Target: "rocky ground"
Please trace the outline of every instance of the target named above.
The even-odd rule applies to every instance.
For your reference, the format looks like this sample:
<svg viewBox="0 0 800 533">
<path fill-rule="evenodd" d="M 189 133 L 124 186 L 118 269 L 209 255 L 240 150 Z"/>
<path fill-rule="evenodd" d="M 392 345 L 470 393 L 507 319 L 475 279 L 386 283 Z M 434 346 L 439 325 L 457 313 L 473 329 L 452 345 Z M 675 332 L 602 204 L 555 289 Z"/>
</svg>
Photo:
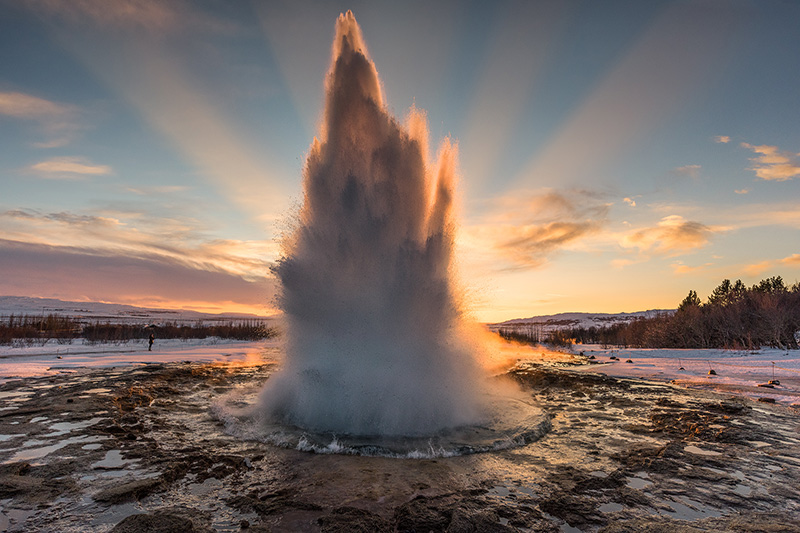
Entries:
<svg viewBox="0 0 800 533">
<path fill-rule="evenodd" d="M 536 443 L 504 451 L 430 460 L 311 454 L 237 439 L 225 434 L 209 408 L 214 399 L 235 389 L 257 386 L 268 378 L 273 366 L 156 364 L 127 369 L 106 369 L 8 382 L 0 387 L 0 530 L 19 531 L 177 532 L 214 531 L 428 532 L 587 531 L 615 532 L 666 531 L 761 532 L 800 531 L 800 413 L 791 408 L 638 380 L 622 379 L 543 366 L 523 365 L 509 373 L 551 417 L 552 430 Z"/>
</svg>

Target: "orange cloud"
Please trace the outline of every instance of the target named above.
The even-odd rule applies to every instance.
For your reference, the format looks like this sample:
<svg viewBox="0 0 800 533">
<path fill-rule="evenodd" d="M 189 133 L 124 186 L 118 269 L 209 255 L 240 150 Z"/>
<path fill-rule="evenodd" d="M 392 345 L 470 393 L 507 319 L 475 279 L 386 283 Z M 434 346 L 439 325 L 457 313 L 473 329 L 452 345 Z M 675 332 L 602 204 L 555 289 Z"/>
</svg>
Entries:
<svg viewBox="0 0 800 533">
<path fill-rule="evenodd" d="M 760 155 L 750 159 L 755 165 L 750 169 L 755 171 L 757 177 L 770 181 L 786 181 L 800 175 L 800 154 L 784 151 L 780 151 L 777 146 L 773 146 L 763 145 L 757 146 L 746 143 L 741 143 L 741 146 L 747 148 Z"/>
<path fill-rule="evenodd" d="M 730 136 L 725 136 L 721 135 L 715 137 L 715 142 L 720 143 L 729 143 L 731 139 Z"/>
<path fill-rule="evenodd" d="M 780 260 L 781 263 L 786 264 L 792 266 L 800 266 L 800 254 L 792 254 L 792 255 L 784 258 Z"/>
<path fill-rule="evenodd" d="M 688 221 L 677 215 L 664 217 L 656 226 L 636 230 L 624 236 L 620 244 L 625 247 L 635 247 L 642 251 L 650 251 L 661 254 L 668 254 L 696 249 L 705 246 L 715 231 L 714 229 L 699 222 Z"/>
<path fill-rule="evenodd" d="M 275 280 L 270 278 L 250 280 L 222 271 L 201 270 L 163 256 L 146 256 L 134 257 L 125 254 L 101 253 L 97 250 L 70 246 L 57 246 L 11 241 L 0 239 L 0 269 L 4 274 L 0 279 L 0 294 L 18 294 L 82 301 L 106 301 L 158 307 L 179 307 L 209 312 L 242 311 L 270 314 L 274 312 L 272 305 L 275 294 Z"/>
<path fill-rule="evenodd" d="M 679 275 L 693 273 L 704 269 L 712 263 L 707 263 L 702 265 L 696 266 L 692 266 L 686 265 L 679 261 L 672 263 L 671 267 L 672 267 L 674 273 Z"/>
<path fill-rule="evenodd" d="M 54 158 L 31 165 L 28 170 L 44 178 L 57 179 L 81 179 L 90 176 L 107 175 L 112 173 L 112 169 L 110 166 L 93 164 L 85 158 L 75 157 L 61 157 L 59 158 Z"/>
<path fill-rule="evenodd" d="M 498 255 L 507 270 L 534 268 L 544 265 L 552 255 L 563 249 L 576 246 L 587 236 L 597 233 L 605 223 L 609 206 L 596 195 L 586 191 L 570 191 L 560 192 L 546 190 L 538 194 L 501 197 L 493 200 L 489 212 L 479 224 L 467 226 L 464 230 L 468 253 L 485 255 L 487 251 Z"/>
<path fill-rule="evenodd" d="M 757 263 L 745 266 L 743 269 L 744 273 L 748 275 L 753 277 L 758 276 L 772 267 L 772 262 L 768 261 L 762 261 Z"/>
<path fill-rule="evenodd" d="M 734 191 L 737 194 L 744 195 L 742 194 L 747 194 L 751 191 L 749 189 L 745 188 L 743 189 L 738 189 Z"/>
<path fill-rule="evenodd" d="M 222 272 L 251 281 L 270 277 L 270 264 L 278 255 L 277 244 L 272 241 L 238 241 L 207 238 L 191 219 L 157 217 L 147 213 L 107 213 L 114 216 L 101 216 L 66 212 L 50 213 L 19 209 L 0 213 L 0 239 L 53 247 L 62 246 L 81 248 L 85 253 L 101 256 L 112 255 L 131 258 L 148 258 L 182 265 L 195 270 Z"/>
</svg>

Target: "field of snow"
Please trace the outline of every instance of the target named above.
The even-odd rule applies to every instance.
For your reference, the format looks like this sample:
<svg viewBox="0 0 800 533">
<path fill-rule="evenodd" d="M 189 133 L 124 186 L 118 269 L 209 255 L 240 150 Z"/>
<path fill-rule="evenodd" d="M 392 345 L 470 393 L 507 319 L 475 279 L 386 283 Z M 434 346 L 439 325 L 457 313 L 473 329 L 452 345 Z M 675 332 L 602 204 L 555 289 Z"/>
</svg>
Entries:
<svg viewBox="0 0 800 533">
<path fill-rule="evenodd" d="M 782 404 L 800 406 L 800 352 L 769 349 L 750 351 L 716 350 L 634 349 L 603 348 L 599 345 L 575 345 L 573 353 L 595 358 L 588 364 L 569 367 L 577 371 L 601 373 L 615 377 L 634 378 L 674 383 L 679 386 L 712 390 L 755 399 L 769 397 Z M 211 338 L 188 340 L 157 340 L 152 351 L 147 351 L 147 340 L 116 344 L 84 344 L 81 339 L 62 345 L 52 340 L 43 346 L 12 347 L 0 345 L 0 384 L 15 378 L 74 372 L 82 368 L 125 366 L 167 362 L 238 362 L 243 364 L 279 361 L 281 357 L 281 342 L 277 339 L 258 341 L 228 341 Z M 511 343 L 500 343 L 494 348 L 502 354 L 501 360 L 535 361 L 560 365 L 573 362 L 575 358 L 567 354 Z M 774 379 L 780 382 L 778 386 L 759 387 Z M 717 375 L 708 375 L 711 368 Z"/>
<path fill-rule="evenodd" d="M 61 345 L 53 340 L 42 346 L 30 346 L 22 347 L 0 346 L 0 384 L 11 379 L 60 373 L 74 372 L 81 368 L 108 367 L 187 361 L 202 363 L 215 362 L 261 363 L 278 360 L 280 354 L 279 341 L 272 339 L 260 341 L 230 341 L 213 338 L 183 341 L 175 339 L 165 340 L 156 340 L 152 351 L 148 351 L 147 340 L 116 344 L 84 344 L 80 338 L 71 344 Z"/>
<path fill-rule="evenodd" d="M 576 345 L 572 351 L 589 357 L 594 356 L 593 364 L 576 367 L 578 371 L 597 372 L 612 376 L 672 382 L 681 386 L 714 390 L 752 398 L 771 398 L 780 403 L 800 406 L 800 352 L 772 349 L 764 349 L 755 351 L 680 349 L 607 349 L 597 345 Z M 772 387 L 761 387 L 774 379 L 781 383 Z M 715 375 L 709 375 L 709 370 L 714 370 Z"/>
</svg>

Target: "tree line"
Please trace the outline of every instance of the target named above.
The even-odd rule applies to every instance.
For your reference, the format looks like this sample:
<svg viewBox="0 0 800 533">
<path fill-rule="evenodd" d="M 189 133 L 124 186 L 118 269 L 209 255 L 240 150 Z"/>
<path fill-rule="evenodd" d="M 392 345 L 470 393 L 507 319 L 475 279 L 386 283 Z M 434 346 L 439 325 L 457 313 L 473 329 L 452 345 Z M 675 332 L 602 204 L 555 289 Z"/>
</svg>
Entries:
<svg viewBox="0 0 800 533">
<path fill-rule="evenodd" d="M 567 328 L 549 332 L 543 342 L 561 346 L 574 343 L 643 348 L 701 348 L 756 349 L 763 347 L 797 350 L 800 333 L 800 282 L 788 287 L 780 276 L 775 276 L 748 287 L 740 280 L 732 282 L 728 278 L 715 288 L 704 303 L 692 289 L 674 312 L 667 312 L 648 318 L 639 318 L 627 323 L 619 323 L 603 327 L 585 327 Z M 504 337 L 525 341 L 525 332 L 500 331 Z"/>
<path fill-rule="evenodd" d="M 89 344 L 106 343 L 122 343 L 148 338 L 152 332 L 158 339 L 202 339 L 210 337 L 239 340 L 258 340 L 273 337 L 278 333 L 274 328 L 267 326 L 265 321 L 256 319 L 234 320 L 223 322 L 206 323 L 201 321 L 190 324 L 181 324 L 177 322 L 168 322 L 158 325 L 124 324 L 96 321 L 87 323 L 72 317 L 54 314 L 44 315 L 26 315 L 11 315 L 4 319 L 0 319 L 0 344 L 42 345 L 53 339 L 60 344 L 71 344 L 75 339 L 82 338 Z"/>
</svg>

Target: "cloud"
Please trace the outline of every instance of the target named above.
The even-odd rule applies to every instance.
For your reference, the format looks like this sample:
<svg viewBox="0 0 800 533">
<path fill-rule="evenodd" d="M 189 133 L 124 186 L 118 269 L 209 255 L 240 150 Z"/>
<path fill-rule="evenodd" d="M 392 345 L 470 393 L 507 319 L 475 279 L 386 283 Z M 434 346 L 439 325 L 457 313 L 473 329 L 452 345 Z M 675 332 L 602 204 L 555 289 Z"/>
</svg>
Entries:
<svg viewBox="0 0 800 533">
<path fill-rule="evenodd" d="M 89 176 L 99 176 L 112 174 L 112 167 L 105 165 L 99 165 L 91 163 L 88 159 L 77 157 L 59 157 L 40 162 L 29 166 L 27 170 L 44 178 L 53 179 L 83 179 Z"/>
<path fill-rule="evenodd" d="M 780 260 L 781 263 L 792 266 L 800 266 L 800 254 L 793 254 L 790 256 L 788 256 Z"/>
<path fill-rule="evenodd" d="M 74 106 L 58 103 L 31 95 L 19 92 L 0 92 L 0 114 L 22 120 L 33 121 L 39 125 L 47 140 L 35 143 L 35 147 L 46 148 L 59 147 L 68 144 L 78 128 L 77 119 L 79 114 L 78 109 Z"/>
<path fill-rule="evenodd" d="M 762 261 L 757 263 L 745 266 L 743 270 L 746 275 L 755 277 L 760 275 L 764 272 L 769 270 L 773 266 L 772 262 L 768 261 Z"/>
<path fill-rule="evenodd" d="M 750 189 L 745 188 L 743 189 L 736 189 L 734 192 L 741 195 L 748 194 L 750 191 Z"/>
<path fill-rule="evenodd" d="M 632 207 L 636 207 L 636 203 L 635 200 L 629 197 L 625 197 L 624 199 L 623 197 L 623 202 L 624 202 L 630 206 Z"/>
<path fill-rule="evenodd" d="M 725 136 L 719 135 L 721 136 L 717 136 L 714 138 L 715 142 L 720 143 L 729 143 L 731 139 L 730 136 Z"/>
<path fill-rule="evenodd" d="M 269 312 L 275 293 L 275 281 L 264 277 L 257 280 L 246 280 L 229 272 L 196 269 L 182 262 L 158 255 L 134 257 L 125 254 L 101 253 L 96 249 L 68 246 L 56 246 L 32 243 L 25 243 L 0 239 L 0 270 L 5 273 L 0 279 L 0 294 L 19 294 L 75 300 L 107 301 L 132 304 L 174 307 L 207 308 L 220 311 L 233 309 Z"/>
<path fill-rule="evenodd" d="M 59 0 L 25 0 L 25 4 L 35 12 L 56 17 L 71 23 L 91 22 L 99 26 L 113 30 L 126 29 L 142 29 L 153 32 L 167 32 L 183 27 L 192 27 L 198 30 L 216 32 L 231 32 L 237 27 L 233 22 L 219 19 L 193 9 L 189 3 L 181 0 L 173 0 L 169 2 L 157 0 L 73 0 L 66 2 Z"/>
<path fill-rule="evenodd" d="M 713 263 L 707 263 L 702 265 L 696 266 L 690 266 L 678 261 L 671 264 L 674 273 L 679 275 L 692 273 L 700 271 L 711 265 Z"/>
<path fill-rule="evenodd" d="M 673 173 L 679 176 L 684 176 L 694 178 L 696 179 L 699 175 L 699 171 L 702 169 L 701 165 L 695 164 L 691 164 L 680 167 L 678 167 L 673 170 Z"/>
<path fill-rule="evenodd" d="M 780 151 L 777 146 L 761 145 L 752 145 L 748 143 L 741 143 L 742 147 L 747 148 L 760 155 L 750 159 L 754 164 L 751 170 L 755 171 L 757 177 L 770 181 L 786 181 L 794 178 L 800 175 L 800 154 L 784 151 Z"/>
<path fill-rule="evenodd" d="M 516 270 L 540 267 L 548 262 L 549 258 L 561 250 L 578 246 L 584 238 L 599 231 L 606 221 L 609 205 L 597 195 L 588 191 L 559 191 L 545 190 L 536 194 L 500 197 L 493 200 L 488 213 L 479 223 L 464 228 L 465 238 L 470 253 L 489 253 L 494 256 L 494 263 L 499 258 L 504 270 Z"/>
<path fill-rule="evenodd" d="M 162 261 L 182 264 L 191 269 L 215 272 L 223 272 L 249 280 L 268 278 L 271 263 L 278 255 L 278 244 L 272 241 L 245 241 L 217 239 L 207 236 L 195 220 L 184 217 L 164 217 L 150 212 L 109 212 L 102 215 L 66 212 L 43 213 L 37 210 L 15 209 L 0 213 L 0 239 L 46 246 L 64 246 L 78 248 L 95 255 L 111 255 L 133 258 L 158 258 Z"/>
<path fill-rule="evenodd" d="M 627 248 L 635 247 L 642 251 L 649 251 L 660 254 L 670 254 L 698 249 L 706 245 L 716 230 L 699 222 L 688 221 L 677 215 L 671 215 L 663 218 L 656 226 L 639 229 L 631 232 L 622 237 L 620 244 Z"/>
</svg>

